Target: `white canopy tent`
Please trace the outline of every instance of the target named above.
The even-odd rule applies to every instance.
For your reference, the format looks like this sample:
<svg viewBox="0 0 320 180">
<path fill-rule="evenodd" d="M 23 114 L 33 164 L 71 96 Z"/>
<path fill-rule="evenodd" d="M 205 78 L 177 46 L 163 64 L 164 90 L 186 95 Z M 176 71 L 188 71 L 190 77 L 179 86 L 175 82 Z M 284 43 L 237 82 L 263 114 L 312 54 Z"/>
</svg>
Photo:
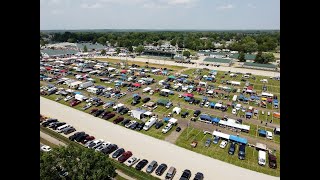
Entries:
<svg viewBox="0 0 320 180">
<path fill-rule="evenodd" d="M 172 113 L 180 114 L 181 110 L 181 108 L 179 107 L 175 107 L 174 109 L 173 107 Z"/>
<path fill-rule="evenodd" d="M 216 131 L 215 131 L 214 130 L 212 135 L 214 136 L 221 137 L 221 138 L 229 140 L 230 136 L 231 135 L 220 132 Z"/>
</svg>

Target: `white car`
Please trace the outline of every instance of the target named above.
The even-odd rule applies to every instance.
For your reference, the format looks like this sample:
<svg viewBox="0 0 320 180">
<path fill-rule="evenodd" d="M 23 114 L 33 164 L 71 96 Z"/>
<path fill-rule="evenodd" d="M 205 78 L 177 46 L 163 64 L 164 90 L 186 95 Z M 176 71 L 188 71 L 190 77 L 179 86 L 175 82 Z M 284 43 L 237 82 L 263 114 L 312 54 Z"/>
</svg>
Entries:
<svg viewBox="0 0 320 180">
<path fill-rule="evenodd" d="M 272 132 L 268 131 L 266 131 L 266 138 L 270 140 L 274 139 L 273 138 L 273 136 Z"/>
<path fill-rule="evenodd" d="M 105 142 L 103 143 L 99 146 L 95 148 L 95 151 L 100 151 L 105 148 L 112 143 L 110 142 Z"/>
<path fill-rule="evenodd" d="M 241 106 L 241 104 L 237 104 L 235 108 L 236 110 L 240 110 Z"/>
<path fill-rule="evenodd" d="M 127 128 L 128 128 L 133 124 L 137 122 L 134 120 L 132 120 L 124 126 Z"/>
<path fill-rule="evenodd" d="M 209 107 L 210 104 L 211 103 L 207 101 L 204 106 L 205 107 Z"/>
<path fill-rule="evenodd" d="M 172 124 L 171 123 L 167 124 L 162 130 L 162 133 L 166 133 L 172 128 Z"/>
<path fill-rule="evenodd" d="M 182 98 L 182 95 L 180 93 L 178 97 L 181 98 Z"/>
<path fill-rule="evenodd" d="M 219 147 L 224 149 L 226 147 L 227 143 L 227 141 L 223 140 L 220 145 L 221 146 Z"/>
<path fill-rule="evenodd" d="M 124 165 L 131 166 L 138 162 L 140 159 L 136 157 L 132 157 L 123 164 L 126 164 Z"/>
<path fill-rule="evenodd" d="M 45 145 L 44 144 L 41 148 L 42 151 L 47 152 L 51 151 L 52 150 L 50 146 Z"/>
<path fill-rule="evenodd" d="M 270 116 L 270 112 L 268 112 L 267 115 Z"/>
<path fill-rule="evenodd" d="M 70 96 L 66 96 L 68 97 L 64 98 L 65 103 L 66 102 L 72 99 L 74 97 Z"/>
<path fill-rule="evenodd" d="M 232 114 L 236 115 L 235 114 L 237 113 L 236 109 L 232 109 Z"/>
<path fill-rule="evenodd" d="M 99 140 L 95 140 L 87 142 L 85 146 L 89 148 L 95 148 L 102 144 L 104 141 L 103 139 L 97 139 Z"/>
</svg>

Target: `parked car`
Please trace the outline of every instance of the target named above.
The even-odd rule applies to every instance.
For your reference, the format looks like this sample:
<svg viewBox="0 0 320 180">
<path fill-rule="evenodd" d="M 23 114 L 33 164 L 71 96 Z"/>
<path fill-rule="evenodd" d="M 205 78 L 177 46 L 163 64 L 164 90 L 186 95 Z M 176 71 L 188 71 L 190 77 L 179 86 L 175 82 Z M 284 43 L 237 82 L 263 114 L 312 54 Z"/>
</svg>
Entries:
<svg viewBox="0 0 320 180">
<path fill-rule="evenodd" d="M 48 152 L 52 150 L 50 146 L 44 145 L 42 146 L 41 146 L 40 150 L 45 151 L 43 152 Z"/>
<path fill-rule="evenodd" d="M 129 109 L 127 108 L 125 108 L 121 110 L 120 113 L 122 115 L 126 114 L 127 112 L 128 114 Z"/>
<path fill-rule="evenodd" d="M 180 132 L 181 131 L 181 127 L 178 126 L 176 129 L 176 132 Z"/>
<path fill-rule="evenodd" d="M 204 178 L 204 177 L 203 173 L 199 172 L 197 172 L 193 180 L 203 180 Z"/>
<path fill-rule="evenodd" d="M 133 130 L 139 125 L 139 124 L 140 123 L 136 122 L 134 123 L 130 126 L 128 127 Z"/>
<path fill-rule="evenodd" d="M 123 153 L 118 159 L 119 162 L 122 163 L 132 156 L 132 152 L 131 151 L 127 151 Z"/>
<path fill-rule="evenodd" d="M 96 151 L 100 152 L 101 150 L 106 148 L 106 147 L 112 143 L 109 142 L 103 142 L 102 144 L 95 148 L 95 152 Z"/>
<path fill-rule="evenodd" d="M 117 158 L 125 152 L 126 151 L 122 148 L 117 149 L 112 155 L 112 158 Z"/>
<path fill-rule="evenodd" d="M 95 103 L 95 107 L 98 107 L 104 104 L 102 101 L 99 101 Z"/>
<path fill-rule="evenodd" d="M 167 168 L 167 165 L 163 163 L 164 164 L 160 164 L 156 170 L 155 173 L 156 175 L 161 176 Z"/>
<path fill-rule="evenodd" d="M 219 147 L 224 149 L 226 147 L 227 143 L 227 141 L 223 140 L 220 145 L 221 146 Z"/>
<path fill-rule="evenodd" d="M 72 141 L 74 141 L 78 136 L 83 135 L 86 133 L 84 132 L 76 132 L 76 133 L 70 136 L 69 137 L 68 139 Z"/>
<path fill-rule="evenodd" d="M 233 155 L 235 151 L 236 147 L 235 141 L 234 143 L 233 141 L 230 145 L 228 152 L 230 155 Z"/>
<path fill-rule="evenodd" d="M 247 146 L 243 144 L 239 146 L 238 158 L 241 160 L 244 160 L 245 158 L 245 146 Z"/>
<path fill-rule="evenodd" d="M 42 124 L 43 127 L 47 127 L 50 123 L 57 122 L 59 121 L 56 119 L 49 119 L 44 122 Z"/>
<path fill-rule="evenodd" d="M 95 108 L 96 109 L 91 109 L 89 113 L 92 114 L 93 114 L 97 111 L 99 110 Z"/>
<path fill-rule="evenodd" d="M 105 148 L 100 151 L 105 154 L 109 154 L 115 151 L 118 147 L 116 144 L 110 144 Z"/>
<path fill-rule="evenodd" d="M 85 144 L 90 141 L 95 140 L 95 137 L 93 136 L 91 136 L 87 134 L 87 137 L 86 135 L 83 139 L 82 137 L 81 143 L 84 144 Z"/>
<path fill-rule="evenodd" d="M 110 113 L 112 112 L 110 111 L 104 111 L 104 112 L 100 114 L 100 117 L 105 118 L 103 117 Z"/>
<path fill-rule="evenodd" d="M 65 122 L 58 122 L 56 123 L 52 126 L 51 127 L 52 129 L 57 130 L 57 128 L 66 124 Z"/>
<path fill-rule="evenodd" d="M 140 159 L 136 157 L 130 157 L 132 158 L 128 159 L 129 160 L 124 163 L 124 164 L 128 166 L 131 166 L 138 162 Z"/>
<path fill-rule="evenodd" d="M 159 164 L 155 161 L 152 161 L 148 166 L 146 170 L 147 173 L 152 173 L 154 170 L 158 165 Z"/>
<path fill-rule="evenodd" d="M 181 115 L 182 118 L 186 118 L 189 114 L 189 112 L 182 112 Z"/>
<path fill-rule="evenodd" d="M 75 128 L 71 126 L 71 127 L 66 128 L 61 132 L 64 133 L 66 135 L 76 131 L 76 129 Z"/>
<path fill-rule="evenodd" d="M 148 163 L 148 160 L 144 159 L 140 161 L 135 167 L 136 170 L 140 170 L 145 167 Z"/>
<path fill-rule="evenodd" d="M 106 120 L 113 118 L 115 115 L 115 113 L 110 113 L 105 116 L 104 117 L 105 121 Z"/>
<path fill-rule="evenodd" d="M 89 136 L 88 134 L 82 134 L 84 135 L 77 136 L 75 139 L 76 142 L 82 142 L 85 138 Z"/>
<path fill-rule="evenodd" d="M 200 110 L 196 110 L 194 113 L 194 117 L 198 117 L 201 113 L 201 111 Z"/>
<path fill-rule="evenodd" d="M 113 122 L 115 124 L 117 124 L 124 120 L 124 118 L 120 116 L 116 118 Z"/>
<path fill-rule="evenodd" d="M 205 147 L 209 147 L 211 143 L 211 138 L 208 138 L 205 143 Z"/>
<path fill-rule="evenodd" d="M 269 167 L 275 169 L 277 168 L 277 160 L 276 156 L 270 153 L 268 154 L 269 166 Z"/>
<path fill-rule="evenodd" d="M 156 123 L 155 128 L 158 129 L 163 126 L 163 122 L 160 121 Z"/>
<path fill-rule="evenodd" d="M 237 113 L 236 109 L 232 109 L 232 114 L 235 114 L 233 115 L 237 114 Z"/>
<path fill-rule="evenodd" d="M 189 180 L 191 176 L 191 171 L 187 169 L 185 169 L 182 174 L 179 180 Z"/>
<path fill-rule="evenodd" d="M 146 102 L 150 101 L 150 98 L 148 97 L 145 98 L 141 101 L 144 103 L 148 103 Z"/>
<path fill-rule="evenodd" d="M 133 124 L 137 122 L 135 120 L 131 120 L 128 124 L 125 125 L 126 128 L 128 128 Z"/>
<path fill-rule="evenodd" d="M 105 140 L 99 139 L 97 140 L 89 141 L 84 145 L 88 148 L 93 149 L 101 145 L 104 141 Z"/>
<path fill-rule="evenodd" d="M 218 136 L 215 136 L 213 140 L 214 145 L 215 144 L 219 144 L 218 143 L 220 139 Z"/>
<path fill-rule="evenodd" d="M 165 180 L 172 180 L 176 173 L 176 168 L 172 167 L 170 167 L 165 177 Z"/>
<path fill-rule="evenodd" d="M 85 110 L 91 107 L 92 105 L 92 103 L 87 103 L 83 108 L 82 106 L 82 110 Z"/>
<path fill-rule="evenodd" d="M 132 100 L 131 105 L 134 106 L 140 103 L 140 101 L 133 101 Z"/>
<path fill-rule="evenodd" d="M 70 106 L 73 107 L 81 103 L 81 101 L 74 99 L 76 100 L 74 100 L 70 102 Z"/>
<path fill-rule="evenodd" d="M 97 117 L 102 114 L 105 110 L 101 109 L 99 110 L 97 110 L 97 111 L 93 113 L 93 116 Z"/>
<path fill-rule="evenodd" d="M 145 124 L 146 123 L 142 122 L 138 124 L 136 128 L 136 130 L 141 131 L 143 128 Z"/>
<path fill-rule="evenodd" d="M 124 126 L 130 122 L 132 120 L 128 119 L 126 119 L 120 123 Z"/>
</svg>

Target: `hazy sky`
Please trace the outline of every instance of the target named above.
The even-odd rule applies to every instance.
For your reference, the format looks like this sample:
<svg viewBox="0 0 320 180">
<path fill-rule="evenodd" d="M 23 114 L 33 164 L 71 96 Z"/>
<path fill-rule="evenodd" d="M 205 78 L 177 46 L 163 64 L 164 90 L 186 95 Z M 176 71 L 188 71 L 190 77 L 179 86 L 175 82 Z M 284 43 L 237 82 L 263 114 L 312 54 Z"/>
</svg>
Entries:
<svg viewBox="0 0 320 180">
<path fill-rule="evenodd" d="M 280 0 L 40 0 L 41 5 L 40 14 L 40 30 L 69 29 L 214 29 L 280 29 Z"/>
</svg>

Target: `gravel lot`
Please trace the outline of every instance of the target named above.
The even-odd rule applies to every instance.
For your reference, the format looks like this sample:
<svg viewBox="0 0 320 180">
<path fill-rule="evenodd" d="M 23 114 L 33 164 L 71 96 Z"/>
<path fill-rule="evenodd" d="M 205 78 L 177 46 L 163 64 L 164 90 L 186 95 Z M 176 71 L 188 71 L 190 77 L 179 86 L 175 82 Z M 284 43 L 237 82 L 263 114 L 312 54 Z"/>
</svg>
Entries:
<svg viewBox="0 0 320 180">
<path fill-rule="evenodd" d="M 40 113 L 50 117 L 58 118 L 58 120 L 66 122 L 72 125 L 79 131 L 84 131 L 94 136 L 98 139 L 103 139 L 112 142 L 125 149 L 133 152 L 133 156 L 137 156 L 141 159 L 145 158 L 150 162 L 155 159 L 159 164 L 166 163 L 168 167 L 173 166 L 177 168 L 177 173 L 174 179 L 179 179 L 184 169 L 190 169 L 192 173 L 191 180 L 198 171 L 204 173 L 205 179 L 217 179 L 232 180 L 236 179 L 257 180 L 255 179 L 263 180 L 280 179 L 280 178 L 267 175 L 239 167 L 196 153 L 179 147 L 168 142 L 159 140 L 154 138 L 125 128 L 120 126 L 117 126 L 112 123 L 99 118 L 94 117 L 88 114 L 47 99 L 40 97 Z M 163 180 L 167 170 L 160 178 Z M 153 171 L 152 175 L 159 177 Z M 145 171 L 146 167 L 142 170 Z"/>
</svg>

